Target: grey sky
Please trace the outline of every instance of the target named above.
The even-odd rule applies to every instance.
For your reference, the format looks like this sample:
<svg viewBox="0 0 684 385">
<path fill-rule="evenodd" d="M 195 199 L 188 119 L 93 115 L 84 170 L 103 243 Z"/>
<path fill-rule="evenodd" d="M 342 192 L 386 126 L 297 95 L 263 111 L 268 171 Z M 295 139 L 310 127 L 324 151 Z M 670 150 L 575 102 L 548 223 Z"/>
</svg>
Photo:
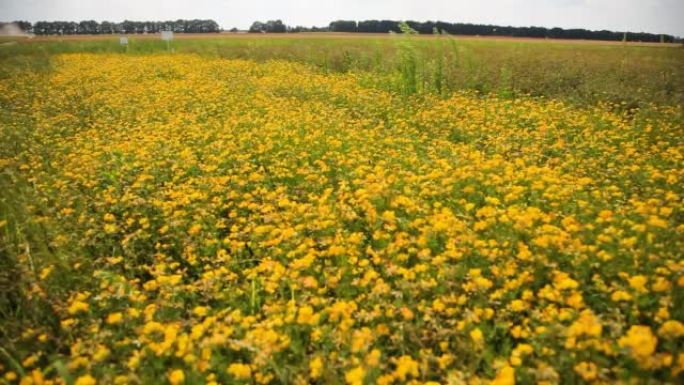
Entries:
<svg viewBox="0 0 684 385">
<path fill-rule="evenodd" d="M 202 18 L 213 18 L 224 28 L 247 28 L 253 21 L 279 18 L 289 25 L 322 26 L 335 19 L 352 19 L 435 20 L 521 26 L 538 26 L 571 28 L 606 29 L 618 31 L 665 33 L 684 36 L 684 0 L 489 0 L 485 1 L 465 0 L 0 0 L 0 20 L 70 20 L 77 21 L 87 19 L 118 21 L 128 20 L 154 20 Z"/>
</svg>

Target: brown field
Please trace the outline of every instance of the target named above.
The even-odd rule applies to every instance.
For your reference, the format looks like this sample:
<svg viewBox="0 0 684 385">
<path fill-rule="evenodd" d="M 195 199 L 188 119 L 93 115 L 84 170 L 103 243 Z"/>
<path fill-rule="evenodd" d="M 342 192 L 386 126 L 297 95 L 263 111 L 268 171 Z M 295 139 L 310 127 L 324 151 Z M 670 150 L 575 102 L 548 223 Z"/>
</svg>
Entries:
<svg viewBox="0 0 684 385">
<path fill-rule="evenodd" d="M 294 38 L 311 39 L 328 39 L 332 38 L 349 39 L 365 39 L 392 38 L 393 34 L 369 33 L 316 32 L 275 34 L 264 34 L 240 32 L 224 32 L 220 33 L 174 33 L 174 39 L 186 40 L 227 38 L 234 39 L 290 39 Z M 652 47 L 679 47 L 683 44 L 675 43 L 627 42 L 618 41 L 558 39 L 496 36 L 449 35 L 452 38 L 462 40 L 487 41 L 547 43 L 566 44 L 610 45 L 617 46 L 622 45 Z M 35 36 L 30 37 L 22 36 L 0 36 L 0 40 L 15 40 L 21 42 L 44 42 L 112 40 L 122 36 L 138 39 L 159 39 L 160 34 L 153 34 L 89 35 Z M 433 35 L 419 35 L 419 39 L 433 39 L 437 37 Z"/>
</svg>

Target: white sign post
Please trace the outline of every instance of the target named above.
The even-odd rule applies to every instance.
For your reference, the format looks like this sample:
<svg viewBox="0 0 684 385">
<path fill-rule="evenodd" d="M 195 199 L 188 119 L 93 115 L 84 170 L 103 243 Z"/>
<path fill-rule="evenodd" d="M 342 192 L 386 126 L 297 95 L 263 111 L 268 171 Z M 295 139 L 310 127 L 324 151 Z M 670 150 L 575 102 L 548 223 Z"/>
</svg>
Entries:
<svg viewBox="0 0 684 385">
<path fill-rule="evenodd" d="M 120 36 L 119 38 L 120 46 L 123 47 L 124 51 L 124 52 L 128 52 L 128 37 L 124 36 Z"/>
<path fill-rule="evenodd" d="M 170 41 L 173 40 L 173 31 L 161 31 L 161 40 L 166 41 L 167 49 L 167 51 L 170 51 Z"/>
<path fill-rule="evenodd" d="M 173 31 L 161 31 L 161 40 L 168 41 L 173 40 Z"/>
</svg>

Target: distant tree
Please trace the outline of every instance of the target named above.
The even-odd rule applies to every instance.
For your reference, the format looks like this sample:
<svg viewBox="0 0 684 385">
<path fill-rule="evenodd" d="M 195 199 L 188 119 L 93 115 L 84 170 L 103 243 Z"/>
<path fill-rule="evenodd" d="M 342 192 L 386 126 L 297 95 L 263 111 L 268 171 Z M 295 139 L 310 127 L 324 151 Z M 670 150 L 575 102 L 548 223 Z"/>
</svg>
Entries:
<svg viewBox="0 0 684 385">
<path fill-rule="evenodd" d="M 332 32 L 357 32 L 357 21 L 341 20 L 330 22 L 329 29 Z"/>
<path fill-rule="evenodd" d="M 249 31 L 251 33 L 257 33 L 266 32 L 265 24 L 259 21 L 256 21 L 250 26 Z"/>
<path fill-rule="evenodd" d="M 51 34 L 50 28 L 50 24 L 47 22 L 41 21 L 37 21 L 33 26 L 33 30 L 35 34 L 42 35 L 47 35 Z"/>
<path fill-rule="evenodd" d="M 26 21 L 13 21 L 12 24 L 14 24 L 22 31 L 26 33 L 30 33 L 33 32 L 33 26 L 30 22 Z"/>
<path fill-rule="evenodd" d="M 281 20 L 270 20 L 265 23 L 259 21 L 255 21 L 252 25 L 249 30 L 250 33 L 257 33 L 261 32 L 270 33 L 283 33 L 287 32 L 288 28 Z"/>
<path fill-rule="evenodd" d="M 126 20 L 124 20 L 121 24 L 121 26 L 123 33 L 131 34 L 139 32 L 137 30 L 137 28 L 136 23 L 132 21 Z"/>
<path fill-rule="evenodd" d="M 678 40 L 674 36 L 647 33 L 617 32 L 604 30 L 594 31 L 583 29 L 570 29 L 535 27 L 519 27 L 433 21 L 420 22 L 416 21 L 406 21 L 409 27 L 421 34 L 432 34 L 435 29 L 447 34 L 458 35 L 505 36 L 565 39 L 582 39 L 626 41 L 629 36 L 629 41 L 658 42 L 670 43 Z M 179 19 L 171 21 L 134 21 L 126 20 L 120 23 L 104 21 L 100 23 L 93 20 L 86 20 L 78 23 L 62 21 L 39 21 L 34 24 L 23 21 L 14 22 L 24 31 L 41 35 L 64 34 L 129 33 L 156 33 L 160 31 L 169 31 L 189 33 L 207 33 L 220 31 L 219 25 L 213 20 L 189 20 Z M 399 22 L 390 20 L 366 20 L 362 21 L 342 20 L 333 21 L 326 27 L 289 27 L 280 20 L 270 20 L 266 22 L 254 21 L 248 32 L 282 33 L 287 32 L 356 32 L 377 33 L 400 32 Z"/>
<path fill-rule="evenodd" d="M 78 29 L 77 33 L 80 34 L 96 34 L 100 33 L 100 24 L 97 22 L 93 20 L 88 20 L 86 21 L 81 21 L 78 25 Z"/>
<path fill-rule="evenodd" d="M 78 24 L 75 22 L 61 22 L 61 34 L 64 35 L 70 35 L 77 34 L 78 32 Z"/>
<path fill-rule="evenodd" d="M 283 33 L 287 31 L 287 26 L 280 20 L 268 20 L 266 24 L 266 32 L 273 33 Z"/>
<path fill-rule="evenodd" d="M 369 33 L 375 33 L 380 32 L 378 29 L 379 21 L 377 20 L 364 20 L 366 21 L 362 21 L 358 22 L 357 26 L 357 30 L 358 32 Z"/>
<path fill-rule="evenodd" d="M 117 27 L 115 23 L 112 23 L 107 21 L 103 21 L 100 25 L 99 30 L 100 28 L 100 33 L 105 34 L 112 34 L 117 32 Z"/>
<path fill-rule="evenodd" d="M 216 33 L 220 32 L 221 29 L 217 22 L 213 20 L 201 20 L 200 23 L 201 27 L 200 28 L 200 32 L 207 33 Z"/>
</svg>

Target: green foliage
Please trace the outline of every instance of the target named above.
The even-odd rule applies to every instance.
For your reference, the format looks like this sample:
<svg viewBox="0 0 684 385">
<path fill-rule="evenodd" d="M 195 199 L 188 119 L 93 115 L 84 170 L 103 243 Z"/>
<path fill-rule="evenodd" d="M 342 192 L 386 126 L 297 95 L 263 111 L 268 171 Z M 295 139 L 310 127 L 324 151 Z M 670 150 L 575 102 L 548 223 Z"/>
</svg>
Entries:
<svg viewBox="0 0 684 385">
<path fill-rule="evenodd" d="M 255 35 L 206 39 L 178 38 L 172 42 L 176 53 L 193 53 L 204 56 L 255 60 L 260 62 L 280 59 L 310 64 L 329 72 L 360 72 L 378 87 L 403 93 L 434 93 L 446 94 L 458 90 L 472 90 L 485 93 L 494 91 L 562 99 L 579 105 L 593 105 L 603 100 L 630 105 L 644 106 L 651 103 L 679 105 L 684 95 L 684 51 L 675 47 L 657 47 L 634 44 L 622 45 L 618 43 L 590 44 L 577 42 L 505 41 L 467 38 L 444 35 L 418 36 L 409 32 L 400 36 L 306 37 L 299 35 L 282 35 L 277 38 Z M 131 37 L 127 47 L 121 47 L 117 38 L 82 39 L 14 40 L 17 44 L 0 46 L 0 78 L 19 68 L 38 67 L 49 70 L 52 54 L 83 52 L 106 52 L 136 55 L 168 52 L 165 43 L 153 37 Z"/>
<path fill-rule="evenodd" d="M 402 34 L 402 37 L 398 45 L 399 51 L 399 65 L 401 84 L 401 92 L 406 95 L 411 95 L 418 92 L 418 76 L 417 72 L 418 68 L 417 57 L 417 51 L 411 39 L 411 35 L 417 35 L 417 32 L 405 22 L 398 24 Z"/>
</svg>

